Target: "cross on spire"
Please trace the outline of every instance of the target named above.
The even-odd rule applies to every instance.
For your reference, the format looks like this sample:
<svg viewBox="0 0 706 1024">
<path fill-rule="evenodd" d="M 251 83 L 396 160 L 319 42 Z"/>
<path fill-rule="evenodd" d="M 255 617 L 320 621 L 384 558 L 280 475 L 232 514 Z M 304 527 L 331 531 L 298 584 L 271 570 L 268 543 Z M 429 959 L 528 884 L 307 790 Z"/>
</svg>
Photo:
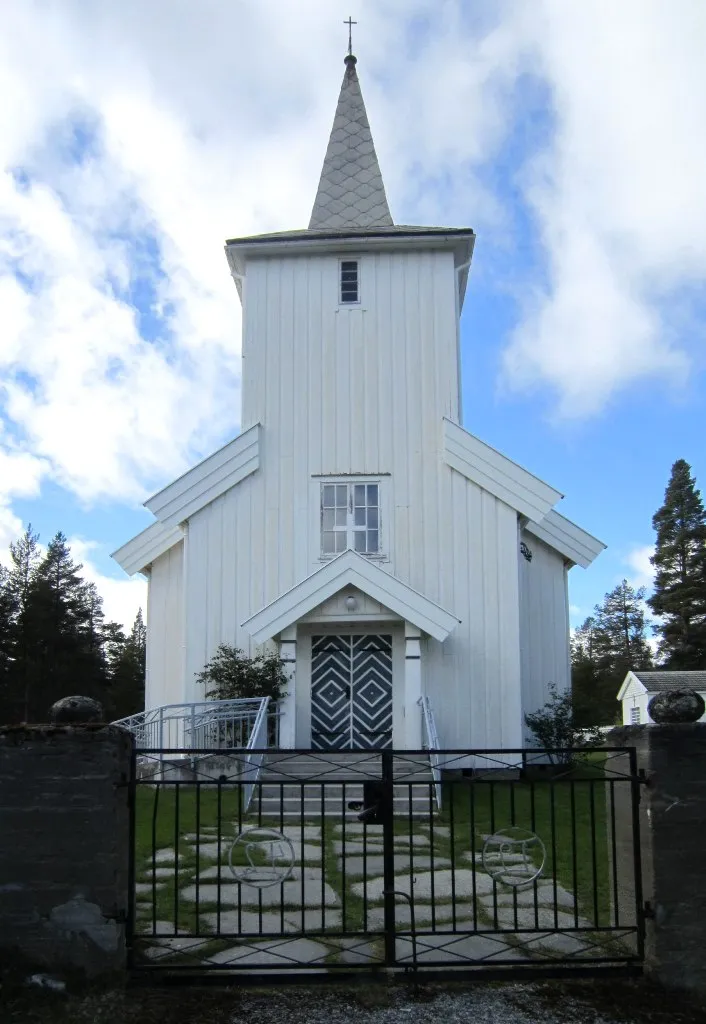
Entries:
<svg viewBox="0 0 706 1024">
<path fill-rule="evenodd" d="M 352 26 L 357 24 L 357 22 L 352 20 L 351 16 L 349 14 L 349 19 L 343 23 L 347 24 L 349 28 L 349 37 L 348 52 L 349 56 L 353 54 L 352 43 Z"/>
</svg>

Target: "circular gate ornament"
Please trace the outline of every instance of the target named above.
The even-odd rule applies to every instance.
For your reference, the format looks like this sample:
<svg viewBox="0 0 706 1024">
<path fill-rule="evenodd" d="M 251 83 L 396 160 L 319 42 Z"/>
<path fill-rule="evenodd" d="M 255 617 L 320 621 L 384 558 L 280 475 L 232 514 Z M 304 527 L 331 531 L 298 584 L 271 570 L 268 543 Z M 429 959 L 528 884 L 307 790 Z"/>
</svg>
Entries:
<svg viewBox="0 0 706 1024">
<path fill-rule="evenodd" d="M 546 859 L 546 849 L 540 837 L 535 832 L 515 826 L 497 831 L 486 838 L 482 851 L 482 859 L 483 867 L 493 880 L 509 886 L 517 887 L 529 884 L 541 875 Z"/>
<path fill-rule="evenodd" d="M 266 888 L 283 883 L 291 874 L 295 859 L 293 844 L 285 835 L 274 829 L 259 827 L 252 827 L 243 831 L 236 837 L 229 850 L 228 864 L 233 877 L 239 882 L 259 888 Z"/>
</svg>

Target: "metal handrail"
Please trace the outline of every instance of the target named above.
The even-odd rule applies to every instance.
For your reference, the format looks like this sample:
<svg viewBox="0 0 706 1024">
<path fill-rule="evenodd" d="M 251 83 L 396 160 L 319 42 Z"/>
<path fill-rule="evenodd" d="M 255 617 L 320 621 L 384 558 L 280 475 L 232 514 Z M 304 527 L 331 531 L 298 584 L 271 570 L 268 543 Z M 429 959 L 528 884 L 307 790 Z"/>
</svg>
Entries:
<svg viewBox="0 0 706 1024">
<path fill-rule="evenodd" d="M 441 748 L 431 702 L 428 696 L 424 695 L 419 698 L 417 702 L 422 708 L 422 748 L 429 752 L 430 766 L 435 783 L 434 787 L 436 804 L 440 812 L 442 806 L 441 761 L 438 752 Z"/>
<path fill-rule="evenodd" d="M 270 699 L 257 697 L 217 701 L 208 701 L 162 705 L 111 723 L 134 733 L 137 751 L 148 749 L 203 749 L 246 748 L 250 745 L 264 708 L 268 707 Z"/>
<path fill-rule="evenodd" d="M 264 697 L 258 712 L 255 721 L 247 747 L 248 751 L 246 756 L 243 774 L 247 776 L 248 780 L 243 789 L 243 811 L 248 812 L 256 784 L 259 778 L 265 754 L 264 750 L 268 745 L 268 708 L 270 701 L 270 697 Z"/>
</svg>

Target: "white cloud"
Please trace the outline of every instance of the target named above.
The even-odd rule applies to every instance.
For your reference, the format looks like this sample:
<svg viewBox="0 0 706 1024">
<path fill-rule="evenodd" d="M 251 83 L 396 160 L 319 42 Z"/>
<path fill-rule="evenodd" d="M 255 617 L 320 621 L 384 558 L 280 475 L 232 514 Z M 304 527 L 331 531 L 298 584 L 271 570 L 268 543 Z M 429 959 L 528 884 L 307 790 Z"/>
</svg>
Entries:
<svg viewBox="0 0 706 1024">
<path fill-rule="evenodd" d="M 89 504 L 103 499 L 136 502 L 236 430 L 239 404 L 239 306 L 222 251 L 224 237 L 306 224 L 342 74 L 343 16 L 324 0 L 189 4 L 67 0 L 58 6 L 28 0 L 4 10 L 0 54 L 0 117 L 0 414 L 10 427 L 0 438 L 0 541 L 19 532 L 11 502 L 49 477 Z M 504 374 L 512 388 L 550 387 L 561 417 L 592 415 L 622 389 L 647 377 L 683 382 L 703 329 L 689 346 L 678 333 L 676 312 L 706 272 L 706 64 L 706 8 L 700 0 L 682 0 L 678 11 L 659 0 L 567 4 L 564 0 L 503 0 L 472 15 L 463 0 L 361 0 L 356 37 L 361 76 L 393 211 L 399 221 L 472 222 L 497 243 L 514 245 L 512 210 L 493 187 L 495 160 L 516 124 L 517 104 L 534 90 L 549 97 L 551 118 L 522 132 L 535 149 L 528 165 L 511 168 L 537 229 L 545 269 L 524 282 L 517 326 L 505 351 Z"/>
<path fill-rule="evenodd" d="M 631 585 L 635 588 L 645 587 L 649 591 L 653 588 L 655 569 L 650 562 L 650 558 L 654 553 L 654 545 L 642 545 L 631 548 L 624 560 L 629 569 L 628 577 Z"/>
<path fill-rule="evenodd" d="M 658 0 L 598 0 L 590 4 L 568 4 L 561 0 L 547 0 L 521 12 L 521 27 L 536 70 L 550 88 L 554 123 L 552 140 L 523 174 L 523 186 L 541 235 L 546 262 L 546 282 L 529 290 L 522 318 L 505 353 L 504 370 L 514 388 L 548 385 L 555 391 L 559 415 L 575 418 L 598 412 L 619 390 L 647 376 L 675 385 L 683 382 L 690 366 L 689 347 L 673 327 L 686 290 L 706 277 L 706 137 L 702 129 L 706 116 L 706 65 L 702 59 L 706 36 L 706 7 L 698 0 L 684 0 L 677 9 Z M 692 342 L 694 352 L 703 347 L 703 327 L 698 327 Z"/>
</svg>

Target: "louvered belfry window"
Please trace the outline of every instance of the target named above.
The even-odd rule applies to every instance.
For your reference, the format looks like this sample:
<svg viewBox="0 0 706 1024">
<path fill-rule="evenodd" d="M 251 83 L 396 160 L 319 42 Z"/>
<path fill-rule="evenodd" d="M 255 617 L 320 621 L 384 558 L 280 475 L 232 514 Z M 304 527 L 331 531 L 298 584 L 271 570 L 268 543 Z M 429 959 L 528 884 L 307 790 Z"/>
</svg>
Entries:
<svg viewBox="0 0 706 1024">
<path fill-rule="evenodd" d="M 362 482 L 358 483 L 321 483 L 321 552 L 324 557 L 329 557 L 351 548 L 363 555 L 378 555 L 380 551 L 379 483 Z"/>
<path fill-rule="evenodd" d="M 340 300 L 341 304 L 359 303 L 359 265 L 357 260 L 342 260 L 340 263 Z"/>
</svg>

